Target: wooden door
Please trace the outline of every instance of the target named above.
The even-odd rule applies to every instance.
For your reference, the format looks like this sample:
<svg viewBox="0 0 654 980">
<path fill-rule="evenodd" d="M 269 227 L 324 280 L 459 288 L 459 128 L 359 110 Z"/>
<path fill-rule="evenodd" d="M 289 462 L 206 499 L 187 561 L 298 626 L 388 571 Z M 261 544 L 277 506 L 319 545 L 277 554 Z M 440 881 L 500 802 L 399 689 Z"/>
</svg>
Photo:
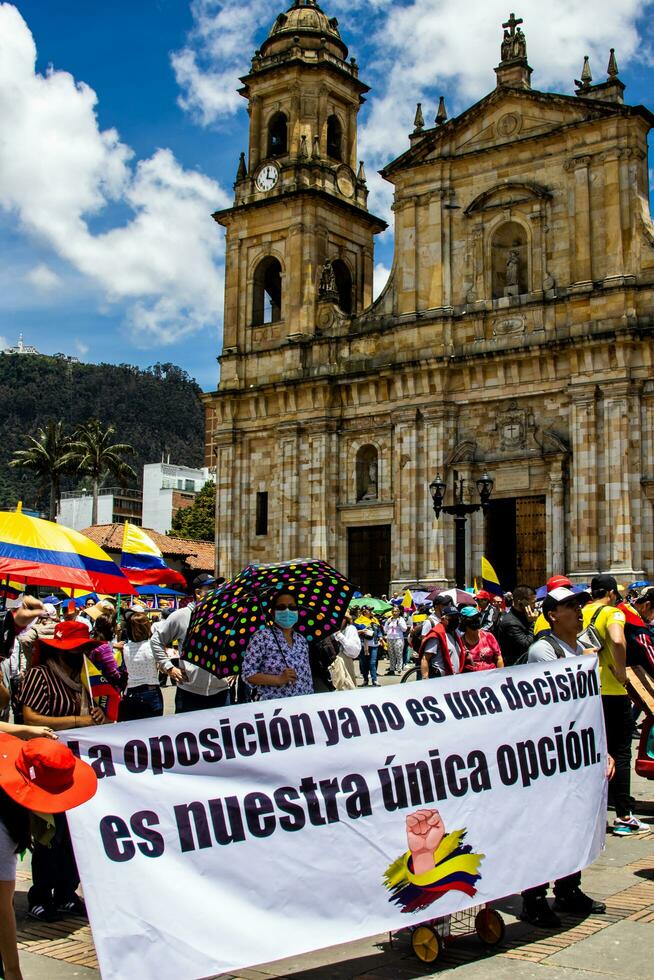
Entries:
<svg viewBox="0 0 654 980">
<path fill-rule="evenodd" d="M 545 496 L 516 498 L 516 569 L 517 585 L 527 585 L 536 589 L 547 581 L 546 554 L 546 531 Z"/>
<path fill-rule="evenodd" d="M 369 593 L 374 596 L 380 596 L 388 593 L 390 577 L 391 525 L 378 525 L 374 526 L 348 528 L 348 577 L 358 590 L 365 594 Z"/>
</svg>

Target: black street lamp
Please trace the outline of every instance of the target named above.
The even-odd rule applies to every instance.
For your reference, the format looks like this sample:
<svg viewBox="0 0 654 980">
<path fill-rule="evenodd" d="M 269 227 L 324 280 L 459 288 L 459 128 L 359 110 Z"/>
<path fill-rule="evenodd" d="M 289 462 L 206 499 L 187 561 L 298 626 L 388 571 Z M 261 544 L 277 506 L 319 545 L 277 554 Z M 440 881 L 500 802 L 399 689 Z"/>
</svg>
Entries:
<svg viewBox="0 0 654 980">
<path fill-rule="evenodd" d="M 466 504 L 463 499 L 464 487 L 464 478 L 458 480 L 455 472 L 454 477 L 454 493 L 455 503 L 445 507 L 443 503 L 447 486 L 440 476 L 436 477 L 429 486 L 436 518 L 440 517 L 441 512 L 453 515 L 455 520 L 455 571 L 457 588 L 465 589 L 465 567 L 466 563 L 465 548 L 465 532 L 467 516 L 481 509 L 485 512 L 487 508 L 493 489 L 494 481 L 485 471 L 483 476 L 475 482 L 480 500 L 480 504 Z"/>
</svg>

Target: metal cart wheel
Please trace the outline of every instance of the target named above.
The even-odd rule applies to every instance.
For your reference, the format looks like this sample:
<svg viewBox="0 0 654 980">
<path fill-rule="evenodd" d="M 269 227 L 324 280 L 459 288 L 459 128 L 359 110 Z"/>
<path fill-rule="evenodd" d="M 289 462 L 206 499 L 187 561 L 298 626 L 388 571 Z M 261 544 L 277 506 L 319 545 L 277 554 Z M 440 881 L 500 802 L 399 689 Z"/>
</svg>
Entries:
<svg viewBox="0 0 654 980">
<path fill-rule="evenodd" d="M 484 908 L 480 910 L 475 918 L 475 930 L 480 941 L 487 947 L 493 947 L 500 944 L 503 941 L 505 933 L 505 924 L 501 915 L 495 910 L 488 908 Z"/>
<path fill-rule="evenodd" d="M 413 951 L 418 959 L 422 962 L 427 963 L 431 963 L 435 962 L 442 952 L 443 946 L 442 940 L 438 933 L 431 927 L 427 925 L 420 925 L 415 928 L 411 937 L 411 943 Z"/>
</svg>

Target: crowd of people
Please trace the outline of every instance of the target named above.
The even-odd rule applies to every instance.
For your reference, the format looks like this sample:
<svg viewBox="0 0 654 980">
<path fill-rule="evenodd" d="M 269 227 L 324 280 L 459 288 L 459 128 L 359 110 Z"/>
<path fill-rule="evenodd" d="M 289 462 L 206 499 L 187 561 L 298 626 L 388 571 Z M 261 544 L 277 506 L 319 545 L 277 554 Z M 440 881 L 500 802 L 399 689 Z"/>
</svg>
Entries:
<svg viewBox="0 0 654 980">
<path fill-rule="evenodd" d="M 48 767 L 47 747 L 58 731 L 161 716 L 164 710 L 163 685 L 174 684 L 176 713 L 223 707 L 235 701 L 263 700 L 379 685 L 380 661 L 387 659 L 386 676 L 420 680 L 599 653 L 602 700 L 613 777 L 609 793 L 616 812 L 611 831 L 621 837 L 651 830 L 635 816 L 631 791 L 631 744 L 637 717 L 628 685 L 627 666 L 637 667 L 654 676 L 654 586 L 623 599 L 612 575 L 597 575 L 587 590 L 576 588 L 563 575 L 550 578 L 540 604 L 533 588 L 521 586 L 501 598 L 483 590 L 465 597 L 436 592 L 420 606 L 407 608 L 405 596 L 393 595 L 385 602 L 362 596 L 347 612 L 338 631 L 319 642 L 308 643 L 298 626 L 301 611 L 295 591 L 272 593 L 268 626 L 256 632 L 246 650 L 239 677 L 220 678 L 207 669 L 179 658 L 195 604 L 222 582 L 207 574 L 196 577 L 188 604 L 155 615 L 138 601 L 121 610 L 114 599 L 90 600 L 81 611 L 74 602 L 62 602 L 59 608 L 30 596 L 0 619 L 0 739 L 36 741 Z M 15 853 L 29 844 L 32 850 L 32 884 L 28 897 L 30 916 L 49 923 L 67 915 L 86 915 L 63 807 L 45 817 L 32 815 L 27 833 L 25 816 L 2 788 L 0 792 L 0 904 L 6 913 L 13 891 L 10 872 Z M 555 908 L 578 914 L 603 911 L 603 906 L 581 892 L 579 874 L 554 883 Z M 546 899 L 546 885 L 524 892 L 524 918 L 550 928 L 560 921 Z M 111 718 L 94 700 L 88 669 L 89 662 L 116 692 L 119 704 L 116 716 Z M 7 977 L 19 978 L 12 951 L 11 928 L 0 925 L 0 947 Z M 2 783 L 2 752 L 0 743 L 0 787 Z"/>
</svg>

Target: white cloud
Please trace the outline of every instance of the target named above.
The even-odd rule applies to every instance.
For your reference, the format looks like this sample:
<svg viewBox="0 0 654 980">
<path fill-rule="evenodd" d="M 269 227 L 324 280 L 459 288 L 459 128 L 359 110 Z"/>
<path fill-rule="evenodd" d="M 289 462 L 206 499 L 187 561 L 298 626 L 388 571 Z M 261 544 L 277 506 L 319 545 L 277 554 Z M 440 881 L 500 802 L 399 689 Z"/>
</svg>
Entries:
<svg viewBox="0 0 654 980">
<path fill-rule="evenodd" d="M 361 133 L 361 148 L 373 165 L 379 166 L 408 146 L 406 134 L 412 129 L 416 101 L 422 101 L 427 125 L 433 125 L 438 93 L 449 93 L 449 114 L 457 113 L 494 88 L 493 67 L 499 62 L 501 26 L 507 15 L 506 0 L 467 0 L 463 24 L 461 0 L 414 0 L 407 4 L 394 4 L 380 22 L 373 40 L 373 69 L 378 85 L 371 98 L 370 109 Z M 586 0 L 551 0 L 547 3 L 524 0 L 519 12 L 523 16 L 530 64 L 534 67 L 533 87 L 573 93 L 573 78 L 579 77 L 584 57 L 588 53 L 596 80 L 604 78 L 610 47 L 614 46 L 622 68 L 638 53 L 639 37 L 636 22 L 653 3 L 640 0 L 596 0 L 590 17 Z"/>
<path fill-rule="evenodd" d="M 362 47 L 359 57 L 363 79 L 373 85 L 360 124 L 360 148 L 370 175 L 370 207 L 388 220 L 392 189 L 370 173 L 407 148 L 417 100 L 423 102 L 427 125 L 433 125 L 439 94 L 446 94 L 450 113 L 454 115 L 495 87 L 494 67 L 499 61 L 502 26 L 508 11 L 506 0 L 467 0 L 464 8 L 459 0 L 358 0 L 325 0 L 323 10 L 339 15 L 341 33 L 346 43 Z M 596 0 L 590 14 L 587 0 L 523 0 L 518 12 L 524 18 L 530 62 L 534 68 L 534 87 L 572 92 L 572 80 L 580 74 L 584 54 L 589 54 L 596 80 L 603 78 L 610 47 L 615 47 L 621 68 L 637 56 L 647 61 L 649 52 L 641 50 L 637 23 L 654 5 L 650 0 Z M 238 75 L 248 70 L 248 59 L 273 21 L 277 8 L 259 0 L 244 5 L 241 0 L 192 0 L 194 25 L 184 49 L 171 57 L 181 89 L 180 104 L 205 126 L 232 115 L 243 103 L 236 93 Z"/>
<path fill-rule="evenodd" d="M 90 349 L 89 345 L 85 343 L 78 338 L 75 339 L 74 345 L 75 349 L 79 355 L 83 357 L 88 353 Z"/>
<path fill-rule="evenodd" d="M 0 350 L 3 350 L 9 346 L 9 344 L 6 337 L 1 335 L 0 336 Z"/>
<path fill-rule="evenodd" d="M 38 290 L 46 292 L 56 288 L 61 282 L 60 278 L 54 271 L 44 264 L 40 264 L 30 269 L 26 274 L 24 279 Z"/>
<path fill-rule="evenodd" d="M 390 269 L 381 263 L 376 263 L 374 267 L 373 278 L 373 298 L 377 299 L 387 282 L 390 275 Z"/>
<path fill-rule="evenodd" d="M 232 116 L 244 103 L 236 90 L 240 86 L 239 77 L 247 70 L 248 60 L 254 53 L 254 39 L 257 31 L 265 24 L 272 24 L 274 17 L 270 4 L 262 0 L 251 0 L 247 4 L 237 0 L 192 0 L 193 28 L 188 37 L 185 47 L 171 55 L 171 61 L 181 93 L 178 101 L 181 107 L 192 114 L 202 125 L 208 125 L 224 117 Z"/>
<path fill-rule="evenodd" d="M 153 156 L 134 165 L 132 150 L 123 143 L 115 130 L 100 130 L 95 112 L 97 98 L 94 91 L 65 72 L 50 68 L 44 76 L 35 72 L 36 47 L 30 32 L 16 7 L 0 3 L 0 130 L 13 134 L 11 140 L 0 141 L 0 207 L 16 215 L 23 227 L 47 243 L 56 253 L 100 286 L 109 302 L 129 300 L 128 317 L 136 343 L 169 342 L 219 320 L 222 301 L 222 237 L 210 217 L 212 210 L 229 205 L 228 197 L 216 182 L 197 172 L 184 170 L 169 149 L 158 149 Z M 128 223 L 101 234 L 92 234 L 87 221 L 114 201 L 128 205 L 134 215 Z"/>
</svg>

